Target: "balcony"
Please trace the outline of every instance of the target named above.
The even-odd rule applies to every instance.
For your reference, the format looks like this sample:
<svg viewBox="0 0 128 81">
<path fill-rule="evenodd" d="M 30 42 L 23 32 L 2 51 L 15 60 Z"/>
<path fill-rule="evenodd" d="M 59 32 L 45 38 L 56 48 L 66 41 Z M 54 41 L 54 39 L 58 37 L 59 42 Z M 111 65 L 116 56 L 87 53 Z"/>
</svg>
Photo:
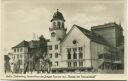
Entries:
<svg viewBox="0 0 128 81">
<path fill-rule="evenodd" d="M 120 59 L 116 56 L 118 55 L 109 54 L 105 53 L 99 55 L 99 60 L 104 60 L 104 62 L 108 62 L 117 63 L 121 63 Z"/>
<path fill-rule="evenodd" d="M 113 58 L 115 58 L 112 54 L 104 53 L 100 54 L 99 54 L 98 58 L 100 59 L 98 60 L 103 60 L 107 62 L 111 62 Z"/>
<path fill-rule="evenodd" d="M 120 63 L 122 62 L 118 60 L 117 62 L 117 60 L 112 63 L 122 64 Z"/>
<path fill-rule="evenodd" d="M 69 62 L 73 62 L 80 61 L 84 61 L 86 59 L 69 59 L 65 61 Z"/>
<path fill-rule="evenodd" d="M 59 27 L 61 28 L 57 27 L 56 27 L 49 28 L 50 31 L 62 29 L 66 31 L 67 31 L 67 28 Z"/>
</svg>

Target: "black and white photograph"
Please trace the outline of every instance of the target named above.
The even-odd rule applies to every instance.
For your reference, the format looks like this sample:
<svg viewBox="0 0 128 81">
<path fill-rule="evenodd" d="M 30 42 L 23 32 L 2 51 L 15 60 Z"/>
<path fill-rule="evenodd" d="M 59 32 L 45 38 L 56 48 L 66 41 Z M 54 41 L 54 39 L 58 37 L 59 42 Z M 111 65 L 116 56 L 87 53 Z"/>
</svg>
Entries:
<svg viewBox="0 0 128 81">
<path fill-rule="evenodd" d="M 3 69 L 4 74 L 44 74 L 79 74 L 124 74 L 124 58 L 125 54 L 124 51 L 125 27 L 125 12 L 126 0 L 1 0 L 2 10 L 2 34 L 1 32 L 2 37 L 3 65 L 4 71 Z"/>
</svg>

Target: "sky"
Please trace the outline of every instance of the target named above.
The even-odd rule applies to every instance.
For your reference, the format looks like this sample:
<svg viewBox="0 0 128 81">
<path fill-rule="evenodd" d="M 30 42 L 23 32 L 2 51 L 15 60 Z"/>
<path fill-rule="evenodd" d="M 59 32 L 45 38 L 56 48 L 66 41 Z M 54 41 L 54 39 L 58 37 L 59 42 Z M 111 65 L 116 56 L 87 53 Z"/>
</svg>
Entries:
<svg viewBox="0 0 128 81">
<path fill-rule="evenodd" d="M 2 48 L 8 50 L 12 47 L 16 45 L 22 41 L 25 40 L 29 41 L 33 39 L 34 35 L 34 32 L 37 37 L 38 37 L 42 34 L 45 38 L 49 39 L 50 37 L 49 28 L 51 25 L 50 19 L 51 20 L 54 13 L 59 9 L 59 10 L 63 15 L 66 21 L 65 22 L 65 26 L 68 30 L 69 31 L 71 27 L 75 24 L 85 28 L 88 29 L 89 29 L 93 26 L 101 25 L 106 23 L 113 22 L 121 23 L 123 26 L 124 20 L 124 0 L 2 0 Z"/>
</svg>

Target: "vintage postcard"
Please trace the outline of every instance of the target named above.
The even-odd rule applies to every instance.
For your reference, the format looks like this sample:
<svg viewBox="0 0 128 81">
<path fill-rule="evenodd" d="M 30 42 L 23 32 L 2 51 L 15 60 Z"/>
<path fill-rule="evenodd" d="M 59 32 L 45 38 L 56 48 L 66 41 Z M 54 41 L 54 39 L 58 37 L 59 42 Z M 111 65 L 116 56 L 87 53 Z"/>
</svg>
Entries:
<svg viewBox="0 0 128 81">
<path fill-rule="evenodd" d="M 125 50 L 126 26 L 126 0 L 3 0 L 1 1 L 2 21 L 2 25 L 1 29 L 2 29 L 1 35 L 2 41 L 1 46 L 2 50 L 1 57 L 1 71 L 0 75 L 2 79 L 14 80 L 29 79 L 45 80 L 46 79 L 50 80 L 54 79 L 55 80 L 60 79 L 79 80 L 77 79 L 84 80 L 126 80 L 126 54 Z"/>
</svg>

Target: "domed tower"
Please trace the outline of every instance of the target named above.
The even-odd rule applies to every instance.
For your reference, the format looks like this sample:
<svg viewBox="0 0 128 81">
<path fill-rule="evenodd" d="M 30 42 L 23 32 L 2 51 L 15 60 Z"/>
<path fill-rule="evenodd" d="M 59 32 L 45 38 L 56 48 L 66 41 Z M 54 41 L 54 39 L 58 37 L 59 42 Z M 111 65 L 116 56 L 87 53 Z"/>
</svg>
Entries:
<svg viewBox="0 0 128 81">
<path fill-rule="evenodd" d="M 57 8 L 57 12 L 55 12 L 52 19 L 51 18 L 52 25 L 49 29 L 49 30 L 51 34 L 51 41 L 56 41 L 63 40 L 63 39 L 66 35 L 66 30 L 67 30 L 64 25 L 65 20 L 62 13 L 58 11 L 58 10 Z"/>
</svg>

